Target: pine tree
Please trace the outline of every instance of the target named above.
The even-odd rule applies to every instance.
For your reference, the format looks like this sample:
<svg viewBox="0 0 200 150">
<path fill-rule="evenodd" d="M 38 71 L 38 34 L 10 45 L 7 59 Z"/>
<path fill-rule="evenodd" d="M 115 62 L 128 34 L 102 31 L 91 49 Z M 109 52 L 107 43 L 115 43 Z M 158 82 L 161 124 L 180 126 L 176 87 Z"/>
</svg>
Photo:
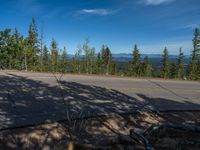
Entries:
<svg viewBox="0 0 200 150">
<path fill-rule="evenodd" d="M 82 51 L 84 52 L 85 60 L 85 65 L 86 73 L 88 74 L 92 74 L 95 66 L 95 48 L 89 46 L 89 39 L 86 39 L 82 47 Z"/>
<path fill-rule="evenodd" d="M 8 69 L 12 69 L 14 57 L 14 46 L 13 42 L 14 44 L 14 39 L 12 35 L 9 35 L 8 41 L 7 42 L 7 46 L 6 47 L 8 48 L 6 48 L 8 55 L 8 60 L 7 67 Z"/>
<path fill-rule="evenodd" d="M 200 42 L 200 33 L 198 28 L 195 28 L 194 32 L 193 47 L 192 60 L 196 60 L 200 55 L 200 46 L 199 48 L 200 44 L 199 46 Z"/>
<path fill-rule="evenodd" d="M 59 59 L 58 56 L 59 58 L 58 49 L 57 42 L 53 39 L 52 38 L 51 47 L 51 60 L 52 70 L 53 72 L 57 72 L 58 70 L 59 63 Z"/>
<path fill-rule="evenodd" d="M 195 61 L 191 59 L 188 65 L 187 74 L 189 79 L 192 80 L 196 80 L 197 76 L 196 78 L 197 72 L 197 65 Z"/>
<path fill-rule="evenodd" d="M 112 62 L 108 65 L 110 66 L 109 69 L 109 74 L 114 75 L 115 75 L 117 71 L 117 67 L 116 63 Z"/>
<path fill-rule="evenodd" d="M 176 78 L 177 76 L 177 68 L 176 63 L 172 62 L 170 66 L 170 78 Z"/>
<path fill-rule="evenodd" d="M 163 56 L 162 64 L 161 71 L 161 77 L 164 78 L 169 78 L 170 72 L 170 64 L 168 52 L 167 48 L 165 46 L 163 53 L 164 53 Z"/>
<path fill-rule="evenodd" d="M 77 50 L 73 59 L 72 64 L 73 68 L 72 66 L 73 69 L 72 69 L 74 73 L 79 73 L 80 75 L 81 71 L 81 59 L 82 49 L 81 48 L 77 48 L 79 49 Z"/>
<path fill-rule="evenodd" d="M 197 78 L 195 79 L 200 80 L 200 60 L 198 60 L 196 64 L 197 70 L 196 76 Z"/>
<path fill-rule="evenodd" d="M 115 74 L 116 70 L 116 65 L 112 60 L 112 53 L 110 49 L 109 48 L 108 46 L 106 49 L 106 51 L 107 51 L 109 55 L 108 56 L 108 60 L 107 71 L 107 75 L 110 74 Z"/>
<path fill-rule="evenodd" d="M 16 69 L 21 70 L 23 67 L 23 43 L 24 45 L 23 40 L 23 35 L 22 37 L 16 28 L 15 29 L 13 35 L 11 37 L 12 40 L 10 41 L 12 42 L 10 46 L 11 46 L 11 52 L 10 56 L 12 57 L 11 64 L 12 69 Z"/>
<path fill-rule="evenodd" d="M 136 66 L 140 64 L 140 59 L 139 48 L 138 50 L 137 45 L 134 46 L 133 57 L 133 65 L 135 65 Z"/>
<path fill-rule="evenodd" d="M 135 76 L 140 76 L 141 75 L 141 71 L 140 64 L 141 66 L 140 57 L 139 48 L 138 50 L 137 45 L 134 46 L 133 57 L 133 69 L 131 70 L 133 70 L 132 74 Z"/>
<path fill-rule="evenodd" d="M 110 68 L 109 70 L 109 68 L 112 61 L 112 55 L 110 50 L 109 47 L 103 45 L 101 50 L 102 58 L 102 63 L 103 71 L 107 76 L 109 73 Z"/>
<path fill-rule="evenodd" d="M 60 69 L 61 67 L 61 72 L 66 73 L 67 71 L 68 62 L 67 57 L 67 52 L 66 47 L 64 47 L 61 57 L 61 64 Z"/>
<path fill-rule="evenodd" d="M 22 68 L 26 70 L 24 71 L 28 71 L 28 53 L 30 49 L 30 46 L 29 46 L 27 38 L 23 40 L 23 67 Z"/>
<path fill-rule="evenodd" d="M 142 64 L 142 76 L 148 77 L 152 75 L 152 67 L 149 62 L 148 57 L 149 56 L 145 56 L 144 60 Z"/>
<path fill-rule="evenodd" d="M 84 52 L 85 60 L 85 65 L 86 73 L 89 74 L 89 71 L 90 67 L 89 69 L 90 65 L 90 50 L 89 43 L 89 39 L 86 39 L 85 42 L 82 47 L 82 51 Z"/>
<path fill-rule="evenodd" d="M 10 35 L 11 29 L 5 29 L 5 30 L 0 32 L 0 68 L 2 69 L 6 69 L 8 68 L 10 63 L 9 62 L 10 60 L 9 53 L 10 49 L 9 51 L 9 46 L 8 44 L 10 39 Z"/>
<path fill-rule="evenodd" d="M 37 27 L 35 21 L 35 19 L 33 18 L 31 23 L 29 27 L 28 35 L 27 40 L 29 47 L 27 54 L 28 58 L 28 64 L 29 68 L 31 68 L 33 70 L 38 70 L 39 58 L 39 51 L 40 51 L 39 47 L 38 43 L 39 44 L 38 36 Z"/>
<path fill-rule="evenodd" d="M 97 74 L 101 74 L 101 63 L 102 63 L 100 51 L 97 56 L 96 65 L 96 72 Z"/>
<path fill-rule="evenodd" d="M 188 65 L 187 74 L 189 79 L 192 80 L 197 80 L 198 78 L 198 61 L 200 61 L 200 50 L 199 46 L 200 42 L 200 35 L 199 30 L 197 27 L 194 32 L 193 45 L 193 50 L 191 56 L 190 61 Z"/>
<path fill-rule="evenodd" d="M 50 68 L 50 58 L 48 49 L 46 45 L 44 45 L 43 52 L 42 58 L 43 57 L 42 59 L 44 60 L 42 60 L 43 64 L 43 71 L 48 72 Z"/>
<path fill-rule="evenodd" d="M 43 60 L 43 57 L 44 53 L 43 55 L 44 51 L 44 45 L 43 47 L 44 43 L 44 36 L 43 29 L 43 25 L 42 23 L 40 37 L 39 41 L 40 49 L 40 71 L 43 71 L 43 68 L 46 68 L 42 66 L 44 65 L 43 62 L 44 64 Z"/>
<path fill-rule="evenodd" d="M 132 72 L 133 68 L 133 65 L 131 61 L 130 61 L 127 63 L 126 72 L 125 74 L 128 76 L 131 76 L 133 71 Z"/>
<path fill-rule="evenodd" d="M 179 52 L 179 56 L 177 64 L 177 77 L 179 78 L 183 78 L 184 74 L 184 53 L 182 52 L 182 48 L 180 48 Z"/>
</svg>

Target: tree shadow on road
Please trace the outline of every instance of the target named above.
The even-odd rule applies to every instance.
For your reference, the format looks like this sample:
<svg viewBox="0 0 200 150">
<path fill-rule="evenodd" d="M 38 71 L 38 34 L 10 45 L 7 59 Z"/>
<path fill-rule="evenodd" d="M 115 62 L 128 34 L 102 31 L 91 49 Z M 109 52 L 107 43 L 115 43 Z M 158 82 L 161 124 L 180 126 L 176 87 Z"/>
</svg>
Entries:
<svg viewBox="0 0 200 150">
<path fill-rule="evenodd" d="M 124 113 L 137 111 L 143 104 L 135 98 L 131 97 L 120 92 L 104 88 L 90 85 L 85 85 L 73 82 L 68 82 L 62 81 L 61 83 L 64 88 L 62 89 L 58 86 L 56 86 L 56 82 L 54 80 L 54 84 L 48 84 L 41 81 L 38 81 L 19 76 L 13 74 L 9 74 L 9 76 L 0 76 L 0 99 L 1 104 L 0 108 L 1 116 L 0 120 L 4 123 L 0 125 L 4 127 L 9 126 L 13 126 L 23 124 L 28 124 L 32 122 L 39 122 L 47 120 L 57 120 L 66 119 L 66 114 L 69 110 L 71 116 L 75 118 L 82 113 L 82 116 L 89 116 L 104 115 L 110 113 Z"/>
<path fill-rule="evenodd" d="M 53 123 L 48 123 L 31 127 L 14 130 L 5 130 L 0 132 L 0 148 L 7 149 L 42 149 L 49 146 L 51 148 L 61 141 L 67 141 L 72 137 L 69 137 L 69 132 L 72 132 L 73 140 L 85 143 L 96 142 L 101 144 L 105 142 L 106 137 L 118 134 L 123 134 L 128 133 L 129 129 L 134 127 L 138 129 L 143 130 L 153 124 L 160 122 L 167 122 L 172 118 L 181 122 L 185 122 L 188 121 L 188 114 L 172 113 L 173 114 L 157 117 L 157 115 L 144 113 L 144 108 L 152 108 L 156 109 L 160 106 L 165 104 L 168 109 L 170 106 L 182 108 L 189 106 L 200 108 L 200 104 L 195 104 L 188 102 L 177 102 L 174 100 L 159 98 L 154 98 L 138 93 L 137 95 L 145 101 L 140 101 L 135 98 L 118 91 L 92 85 L 88 85 L 72 82 L 61 81 L 63 89 L 56 85 L 30 79 L 12 74 L 8 76 L 0 76 L 0 125 L 1 129 L 9 127 L 41 123 L 48 121 L 55 122 Z M 56 121 L 67 119 L 67 115 L 68 111 L 72 120 L 79 117 L 84 118 L 84 120 L 73 121 L 69 124 L 69 120 L 56 123 Z M 196 118 L 193 115 L 193 122 Z M 100 116 L 97 118 L 94 116 Z"/>
<path fill-rule="evenodd" d="M 155 98 L 149 97 L 145 95 L 141 94 L 138 93 L 137 95 L 145 100 L 146 103 L 148 107 L 148 105 L 152 108 L 157 111 L 160 111 L 160 114 L 162 114 L 162 118 L 165 120 L 169 121 L 169 122 L 178 124 L 181 123 L 190 123 L 199 124 L 200 126 L 200 105 L 192 102 L 186 101 L 179 102 L 174 100 L 161 98 Z"/>
</svg>

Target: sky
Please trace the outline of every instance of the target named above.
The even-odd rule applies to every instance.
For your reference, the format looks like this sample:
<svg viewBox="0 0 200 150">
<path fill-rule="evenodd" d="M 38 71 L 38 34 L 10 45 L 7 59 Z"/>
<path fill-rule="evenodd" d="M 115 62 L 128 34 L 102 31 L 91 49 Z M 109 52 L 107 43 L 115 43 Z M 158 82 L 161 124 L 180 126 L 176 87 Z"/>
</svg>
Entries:
<svg viewBox="0 0 200 150">
<path fill-rule="evenodd" d="M 45 43 L 49 46 L 49 44 L 52 38 L 56 39 L 60 49 L 66 46 L 68 54 L 74 54 L 77 49 L 77 45 L 82 44 L 86 38 L 89 38 L 91 46 L 96 48 L 96 53 L 100 50 L 103 44 L 107 45 L 111 49 L 112 53 L 131 53 L 135 44 L 137 44 L 142 54 L 161 54 L 165 46 L 168 48 L 170 54 L 178 54 L 180 46 L 186 55 L 190 54 L 192 47 L 193 29 L 200 26 L 200 0 L 0 0 L 0 30 L 7 28 L 16 28 L 25 36 L 27 36 L 27 30 L 33 16 L 35 18 L 39 32 L 41 31 L 41 27 L 43 26 Z"/>
</svg>

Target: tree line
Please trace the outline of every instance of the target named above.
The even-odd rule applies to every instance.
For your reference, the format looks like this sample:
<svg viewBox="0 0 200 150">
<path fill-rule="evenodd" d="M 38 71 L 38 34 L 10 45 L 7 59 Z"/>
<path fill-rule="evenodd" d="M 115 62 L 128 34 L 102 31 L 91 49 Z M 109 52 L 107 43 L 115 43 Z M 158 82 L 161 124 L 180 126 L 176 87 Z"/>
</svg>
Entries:
<svg viewBox="0 0 200 150">
<path fill-rule="evenodd" d="M 124 69 L 119 69 L 120 67 L 118 63 L 113 61 L 112 57 L 112 53 L 109 47 L 105 45 L 102 46 L 100 52 L 96 53 L 94 47 L 91 47 L 88 39 L 86 39 L 84 43 L 78 46 L 78 47 L 73 58 L 69 58 L 66 47 L 60 49 L 55 39 L 52 39 L 51 43 L 48 48 L 48 46 L 44 44 L 43 32 L 39 33 L 34 18 L 28 28 L 28 36 L 24 37 L 16 28 L 14 30 L 6 29 L 0 32 L 0 69 L 11 69 L 31 71 L 51 72 L 74 73 L 98 74 L 107 75 L 118 75 L 140 77 L 154 77 L 183 79 L 196 80 L 200 80 L 200 35 L 198 27 L 194 31 L 193 46 L 193 50 L 191 54 L 190 60 L 188 64 L 184 64 L 184 54 L 181 47 L 179 50 L 179 56 L 176 62 L 171 62 L 169 56 L 169 52 L 166 46 L 163 51 L 163 56 L 161 65 L 158 71 L 159 73 L 155 75 L 156 68 L 152 66 L 147 55 L 142 60 L 140 52 L 136 44 L 133 50 L 132 57 L 133 55 L 132 61 L 128 62 Z"/>
</svg>

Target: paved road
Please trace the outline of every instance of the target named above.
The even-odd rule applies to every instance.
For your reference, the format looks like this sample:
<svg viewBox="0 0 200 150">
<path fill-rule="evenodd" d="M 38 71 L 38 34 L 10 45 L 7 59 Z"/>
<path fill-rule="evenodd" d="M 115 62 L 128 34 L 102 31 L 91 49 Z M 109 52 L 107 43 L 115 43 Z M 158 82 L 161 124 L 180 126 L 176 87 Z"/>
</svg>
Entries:
<svg viewBox="0 0 200 150">
<path fill-rule="evenodd" d="M 0 71 L 0 129 L 4 128 L 37 123 L 49 120 L 56 120 L 65 119 L 69 116 L 72 118 L 114 113 L 124 113 L 147 109 L 168 110 L 182 110 L 191 109 L 200 110 L 200 82 L 178 81 L 154 79 L 137 79 L 131 78 L 109 77 L 78 75 L 71 75 L 69 74 L 62 76 L 60 84 L 57 83 L 54 75 L 46 73 L 34 73 L 16 72 L 12 71 L 6 72 Z M 59 73 L 55 77 L 60 78 Z"/>
</svg>

